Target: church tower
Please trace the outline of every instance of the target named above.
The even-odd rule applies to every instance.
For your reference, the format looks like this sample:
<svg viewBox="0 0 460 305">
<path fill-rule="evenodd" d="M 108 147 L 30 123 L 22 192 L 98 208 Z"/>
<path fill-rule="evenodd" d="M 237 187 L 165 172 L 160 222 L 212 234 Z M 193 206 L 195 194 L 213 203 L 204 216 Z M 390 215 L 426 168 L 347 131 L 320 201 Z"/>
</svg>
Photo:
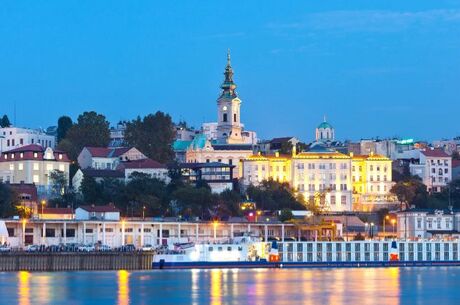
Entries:
<svg viewBox="0 0 460 305">
<path fill-rule="evenodd" d="M 236 85 L 233 80 L 233 70 L 231 66 L 230 53 L 228 50 L 227 59 L 227 63 L 224 74 L 225 78 L 221 86 L 222 91 L 221 94 L 217 100 L 218 113 L 217 136 L 219 143 L 236 144 L 243 143 L 243 138 L 241 133 L 243 128 L 240 122 L 240 109 L 241 101 L 238 97 L 236 90 Z"/>
<path fill-rule="evenodd" d="M 316 141 L 319 142 L 330 142 L 335 140 L 335 131 L 332 125 L 330 124 L 326 121 L 326 117 L 324 117 L 324 121 L 320 124 L 318 126 L 315 133 L 316 135 Z"/>
</svg>

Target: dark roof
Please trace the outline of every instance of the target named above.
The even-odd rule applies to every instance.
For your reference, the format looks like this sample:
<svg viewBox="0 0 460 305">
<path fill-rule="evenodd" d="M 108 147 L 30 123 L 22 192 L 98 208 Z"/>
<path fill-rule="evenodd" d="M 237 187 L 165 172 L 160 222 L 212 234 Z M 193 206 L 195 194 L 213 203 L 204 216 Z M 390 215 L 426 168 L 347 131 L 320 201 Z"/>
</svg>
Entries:
<svg viewBox="0 0 460 305">
<path fill-rule="evenodd" d="M 441 149 L 429 149 L 425 150 L 422 150 L 421 153 L 426 156 L 429 157 L 450 157 L 448 154 Z"/>
<path fill-rule="evenodd" d="M 52 150 L 54 159 L 45 159 L 45 152 L 47 148 L 37 144 L 30 144 L 7 151 L 2 152 L 1 155 L 0 162 L 10 162 L 28 160 L 36 160 L 41 161 L 45 160 L 49 161 L 53 161 L 70 162 L 65 152 L 58 150 Z"/>
<path fill-rule="evenodd" d="M 98 206 L 95 205 L 83 206 L 78 207 L 86 211 L 91 212 L 96 212 L 100 213 L 109 212 L 120 212 L 120 210 L 113 205 L 111 204 L 108 205 Z"/>
<path fill-rule="evenodd" d="M 198 168 L 229 168 L 227 167 L 233 168 L 236 166 L 220 162 L 208 162 L 206 163 L 180 163 L 179 166 L 181 168 L 200 169 Z"/>
<path fill-rule="evenodd" d="M 37 202 L 38 200 L 37 188 L 36 188 L 35 184 L 32 184 L 21 183 L 17 184 L 9 184 L 9 185 L 14 192 L 15 192 L 18 197 L 21 197 L 30 196 L 30 201 L 34 201 Z"/>
<path fill-rule="evenodd" d="M 42 212 L 42 210 L 39 210 L 40 214 L 74 214 L 73 209 L 69 208 L 44 208 Z"/>
<path fill-rule="evenodd" d="M 274 138 L 271 140 L 270 141 L 271 144 L 284 143 L 289 141 L 295 137 L 280 137 L 278 138 Z"/>
<path fill-rule="evenodd" d="M 86 176 L 87 176 L 95 178 L 105 178 L 103 177 L 112 178 L 124 178 L 124 174 L 122 171 L 118 170 L 97 169 L 96 169 L 81 169 L 82 173 Z"/>
<path fill-rule="evenodd" d="M 120 163 L 117 168 L 117 170 L 128 169 L 144 169 L 161 168 L 165 168 L 167 167 L 163 164 L 151 159 L 141 159 L 139 160 L 135 160 L 120 162 Z"/>
<path fill-rule="evenodd" d="M 457 234 L 460 232 L 456 230 L 427 230 L 427 233 L 434 234 Z"/>
<path fill-rule="evenodd" d="M 212 144 L 213 149 L 216 150 L 247 150 L 252 151 L 253 149 L 252 145 L 250 144 Z"/>
<path fill-rule="evenodd" d="M 118 157 L 122 155 L 134 147 L 109 148 L 105 147 L 85 147 L 91 154 L 94 157 L 104 157 L 109 158 Z"/>
</svg>

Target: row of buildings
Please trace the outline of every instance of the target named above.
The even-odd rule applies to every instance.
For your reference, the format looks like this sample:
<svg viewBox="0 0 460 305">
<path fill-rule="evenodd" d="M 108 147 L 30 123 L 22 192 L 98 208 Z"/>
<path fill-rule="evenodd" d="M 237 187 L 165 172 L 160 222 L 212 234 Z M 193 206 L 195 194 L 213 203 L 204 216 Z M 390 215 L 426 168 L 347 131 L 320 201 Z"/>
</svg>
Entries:
<svg viewBox="0 0 460 305">
<path fill-rule="evenodd" d="M 238 182 L 245 188 L 251 185 L 256 186 L 269 179 L 289 183 L 297 194 L 301 194 L 306 201 L 315 203 L 325 211 L 336 212 L 357 210 L 368 211 L 397 205 L 396 199 L 390 192 L 393 182 L 393 171 L 406 172 L 420 176 L 430 192 L 440 192 L 453 179 L 460 175 L 460 164 L 451 158 L 451 154 L 459 149 L 460 143 L 454 141 L 439 141 L 430 145 L 412 140 L 380 139 L 362 140 L 357 143 L 337 141 L 334 127 L 324 118 L 315 131 L 315 141 L 304 145 L 295 137 L 276 138 L 269 141 L 259 141 L 256 132 L 246 130 L 241 120 L 241 100 L 237 92 L 232 65 L 228 53 L 221 92 L 216 102 L 217 121 L 204 123 L 200 130 L 190 129 L 181 124 L 176 127 L 177 138 L 173 146 L 182 174 L 191 181 L 205 180 L 216 193 L 232 187 Z M 97 179 L 112 178 L 127 182 L 134 172 L 144 173 L 168 183 L 169 179 L 167 166 L 148 158 L 135 147 L 124 147 L 124 126 L 122 122 L 111 130 L 111 143 L 109 147 L 84 147 L 78 157 L 79 170 L 73 177 L 69 176 L 69 160 L 64 152 L 54 149 L 55 137 L 47 134 L 13 127 L 0 129 L 1 150 L 0 163 L 0 181 L 15 184 L 34 184 L 40 196 L 46 196 L 50 186 L 50 173 L 57 170 L 62 172 L 77 192 L 85 176 Z"/>
</svg>

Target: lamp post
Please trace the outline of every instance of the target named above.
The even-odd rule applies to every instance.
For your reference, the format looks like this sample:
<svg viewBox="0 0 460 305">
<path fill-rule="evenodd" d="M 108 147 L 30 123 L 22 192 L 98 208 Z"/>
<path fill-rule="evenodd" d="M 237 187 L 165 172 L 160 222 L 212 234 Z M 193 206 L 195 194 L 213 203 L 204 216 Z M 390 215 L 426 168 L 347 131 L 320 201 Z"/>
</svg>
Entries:
<svg viewBox="0 0 460 305">
<path fill-rule="evenodd" d="M 373 221 L 370 225 L 370 236 L 372 240 L 373 238 L 373 230 L 374 224 Z"/>
<path fill-rule="evenodd" d="M 46 201 L 44 200 L 42 200 L 41 203 L 41 217 L 43 220 L 43 214 L 45 204 L 46 206 Z"/>
<path fill-rule="evenodd" d="M 144 221 L 145 219 L 145 210 L 146 208 L 144 204 L 142 212 L 142 217 Z"/>
<path fill-rule="evenodd" d="M 368 227 L 369 229 L 369 224 L 367 221 L 365 224 L 365 232 L 368 236 L 369 238 L 369 234 Z"/>
<path fill-rule="evenodd" d="M 386 228 L 386 221 L 389 220 L 390 216 L 389 218 L 389 215 L 386 215 L 383 220 L 383 234 L 385 238 Z"/>
<path fill-rule="evenodd" d="M 391 221 L 393 228 L 393 234 L 396 235 L 395 227 L 396 221 L 396 219 L 391 219 Z"/>
</svg>

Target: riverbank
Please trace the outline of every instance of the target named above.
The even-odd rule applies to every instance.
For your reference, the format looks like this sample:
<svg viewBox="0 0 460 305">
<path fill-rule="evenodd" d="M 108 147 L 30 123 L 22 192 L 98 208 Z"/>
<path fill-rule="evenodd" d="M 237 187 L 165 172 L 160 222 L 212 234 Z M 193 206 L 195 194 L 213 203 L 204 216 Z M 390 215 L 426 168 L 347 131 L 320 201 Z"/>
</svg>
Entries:
<svg viewBox="0 0 460 305">
<path fill-rule="evenodd" d="M 152 268 L 153 252 L 92 252 L 86 253 L 78 252 L 74 253 L 70 252 L 52 252 L 38 253 L 16 252 L 10 252 L 8 253 L 0 253 L 0 271 L 54 271 L 97 270 L 147 270 Z"/>
</svg>

